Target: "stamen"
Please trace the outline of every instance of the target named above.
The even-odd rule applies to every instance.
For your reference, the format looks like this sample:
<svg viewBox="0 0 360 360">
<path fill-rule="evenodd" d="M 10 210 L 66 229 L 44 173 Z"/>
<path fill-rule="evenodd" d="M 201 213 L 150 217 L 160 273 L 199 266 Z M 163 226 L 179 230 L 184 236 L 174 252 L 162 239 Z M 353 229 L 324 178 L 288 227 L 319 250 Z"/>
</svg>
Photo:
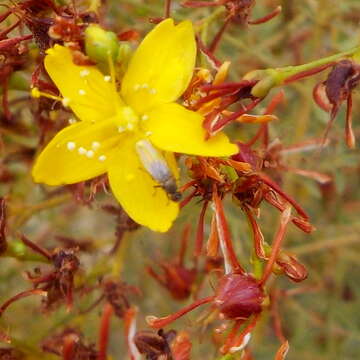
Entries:
<svg viewBox="0 0 360 360">
<path fill-rule="evenodd" d="M 92 146 L 91 144 L 93 150 L 95 151 L 100 147 L 100 143 L 96 141 L 92 142 Z"/>
<path fill-rule="evenodd" d="M 67 149 L 71 151 L 75 149 L 76 147 L 76 143 L 71 141 L 70 140 L 67 144 Z"/>
<path fill-rule="evenodd" d="M 86 152 L 86 156 L 89 158 L 92 158 L 94 155 L 94 151 L 93 150 L 89 150 Z"/>
<path fill-rule="evenodd" d="M 39 89 L 35 87 L 31 89 L 31 96 L 35 98 L 45 97 L 56 101 L 60 101 L 64 107 L 68 107 L 70 100 L 69 98 L 62 98 L 62 97 L 46 93 L 39 90 Z"/>
<path fill-rule="evenodd" d="M 63 101 L 64 99 L 58 96 L 42 92 L 37 88 L 35 87 L 31 89 L 31 96 L 35 98 L 45 97 L 54 100 L 59 101 Z"/>
<path fill-rule="evenodd" d="M 104 155 L 102 155 L 98 157 L 98 160 L 103 162 L 104 161 L 106 160 L 106 156 Z"/>
<path fill-rule="evenodd" d="M 86 93 L 87 92 L 83 89 L 79 89 L 79 95 L 85 95 Z"/>
<path fill-rule="evenodd" d="M 87 152 L 87 150 L 85 148 L 81 147 L 78 149 L 78 153 L 81 155 L 85 155 Z"/>
</svg>

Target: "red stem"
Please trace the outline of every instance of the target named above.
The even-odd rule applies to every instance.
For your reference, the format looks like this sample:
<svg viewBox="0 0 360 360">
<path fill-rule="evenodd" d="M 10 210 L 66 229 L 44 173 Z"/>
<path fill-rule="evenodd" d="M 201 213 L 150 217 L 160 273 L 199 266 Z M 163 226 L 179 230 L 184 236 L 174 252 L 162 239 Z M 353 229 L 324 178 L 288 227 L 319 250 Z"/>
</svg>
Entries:
<svg viewBox="0 0 360 360">
<path fill-rule="evenodd" d="M 227 18 L 222 26 L 215 36 L 209 47 L 209 51 L 212 53 L 214 53 L 215 52 L 226 29 L 229 23 L 231 18 Z"/>
<path fill-rule="evenodd" d="M 271 100 L 267 106 L 264 112 L 264 114 L 273 114 L 277 106 L 283 102 L 284 102 L 285 96 L 285 94 L 283 90 L 280 90 Z"/>
<path fill-rule="evenodd" d="M 298 204 L 297 204 L 295 200 L 285 193 L 284 193 L 282 189 L 267 176 L 264 174 L 259 174 L 259 176 L 264 183 L 266 184 L 282 197 L 287 201 L 296 209 L 297 213 L 307 220 L 309 219 L 309 217 L 303 208 Z"/>
<path fill-rule="evenodd" d="M 6 50 L 6 48 L 11 47 L 22 41 L 31 39 L 34 36 L 32 35 L 26 35 L 24 36 L 20 36 L 9 39 L 1 40 L 0 43 L 0 50 Z"/>
<path fill-rule="evenodd" d="M 252 331 L 256 324 L 259 319 L 261 313 L 259 313 L 254 316 L 254 317 L 248 324 L 241 333 L 238 337 L 233 343 L 231 347 L 239 347 L 243 342 L 245 336 Z M 231 349 L 230 347 L 229 351 Z"/>
<path fill-rule="evenodd" d="M 69 335 L 64 338 L 64 342 L 62 352 L 62 359 L 65 360 L 73 360 L 75 357 L 75 348 L 76 344 L 75 339 L 73 335 Z"/>
<path fill-rule="evenodd" d="M 14 302 L 18 300 L 32 295 L 36 295 L 47 296 L 47 292 L 41 289 L 30 289 L 32 290 L 27 290 L 20 293 L 14 296 L 5 302 L 0 308 L 0 317 L 6 309 Z"/>
<path fill-rule="evenodd" d="M 266 259 L 266 254 L 264 248 L 264 237 L 258 224 L 257 223 L 255 218 L 251 210 L 246 206 L 245 205 L 244 210 L 245 212 L 249 221 L 253 234 L 253 240 L 255 252 L 257 257 L 262 259 Z"/>
<path fill-rule="evenodd" d="M 8 95 L 9 78 L 10 77 L 6 76 L 2 84 L 3 91 L 2 98 L 2 106 L 5 118 L 9 121 L 11 118 L 11 113 L 9 108 Z"/>
<path fill-rule="evenodd" d="M 20 236 L 21 240 L 24 244 L 35 252 L 40 254 L 47 258 L 49 260 L 51 260 L 52 256 L 51 255 L 46 249 L 42 248 L 28 239 L 27 238 L 25 235 L 21 234 Z"/>
<path fill-rule="evenodd" d="M 284 81 L 284 84 L 288 84 L 304 78 L 318 73 L 321 72 L 329 67 L 333 66 L 337 63 L 335 62 L 330 62 L 332 63 L 325 64 L 310 70 L 307 70 L 296 74 L 288 78 Z"/>
<path fill-rule="evenodd" d="M 3 37 L 7 37 L 5 36 L 20 24 L 21 20 L 18 20 L 18 21 L 11 25 L 7 28 L 0 32 L 0 39 L 5 38 Z"/>
<path fill-rule="evenodd" d="M 248 24 L 255 25 L 262 24 L 269 21 L 270 20 L 275 17 L 279 14 L 281 13 L 282 8 L 283 7 L 279 6 L 278 7 L 267 15 L 258 19 L 254 20 L 250 20 L 249 19 Z"/>
<path fill-rule="evenodd" d="M 227 117 L 225 117 L 219 120 L 214 126 L 212 130 L 213 132 L 218 130 L 237 118 L 242 115 L 249 112 L 250 111 L 259 104 L 262 100 L 262 98 L 257 98 L 254 100 L 248 105 L 244 108 L 238 111 Z"/>
<path fill-rule="evenodd" d="M 168 18 L 170 17 L 171 5 L 171 0 L 165 0 L 164 14 L 164 18 Z"/>
<path fill-rule="evenodd" d="M 214 300 L 215 296 L 210 296 L 196 301 L 175 313 L 167 316 L 165 317 L 159 318 L 152 316 L 147 316 L 146 320 L 150 327 L 157 329 L 159 329 L 167 325 L 176 320 L 187 313 L 198 307 L 202 305 L 210 302 Z"/>
<path fill-rule="evenodd" d="M 202 41 L 197 35 L 196 37 L 197 45 L 201 52 L 203 52 L 208 58 L 210 60 L 214 63 L 215 67 L 218 68 L 220 67 L 222 63 L 210 52 Z"/>
<path fill-rule="evenodd" d="M 218 194 L 217 189 L 215 184 L 213 187 L 213 199 L 215 207 L 216 219 L 220 241 L 223 240 L 225 244 L 227 254 L 229 258 L 230 264 L 232 268 L 232 272 L 244 274 L 245 271 L 238 261 L 233 247 L 229 229 L 224 213 L 222 202 Z"/>
<path fill-rule="evenodd" d="M 197 189 L 194 189 L 193 192 L 184 199 L 181 201 L 180 205 L 179 205 L 181 209 L 189 203 L 195 195 L 197 191 Z"/>
<path fill-rule="evenodd" d="M 274 239 L 270 256 L 263 273 L 263 275 L 259 282 L 259 286 L 262 286 L 268 279 L 272 272 L 272 269 L 281 248 L 282 243 L 285 237 L 286 229 L 291 217 L 291 207 L 287 207 L 280 217 L 280 224 L 277 232 Z"/>
<path fill-rule="evenodd" d="M 350 92 L 347 99 L 346 121 L 345 134 L 347 146 L 351 149 L 355 148 L 355 138 L 352 127 L 352 95 Z"/>
<path fill-rule="evenodd" d="M 201 255 L 203 246 L 204 238 L 204 219 L 206 212 L 208 204 L 208 201 L 205 201 L 203 205 L 202 209 L 200 213 L 197 229 L 195 245 L 195 250 L 194 254 L 196 259 Z"/>
<path fill-rule="evenodd" d="M 202 90 L 207 92 L 215 90 L 220 90 L 225 89 L 234 88 L 234 90 L 239 90 L 247 86 L 251 86 L 255 84 L 256 84 L 257 81 L 253 80 L 252 81 L 246 80 L 241 80 L 243 81 L 236 82 L 232 82 L 217 84 L 216 85 L 208 84 L 204 85 L 200 87 L 201 89 Z"/>
<path fill-rule="evenodd" d="M 108 303 L 106 303 L 104 307 L 104 308 L 101 320 L 99 335 L 99 345 L 98 360 L 106 360 L 107 358 L 107 348 L 109 337 L 110 322 L 112 314 L 113 314 L 113 307 Z"/>
</svg>

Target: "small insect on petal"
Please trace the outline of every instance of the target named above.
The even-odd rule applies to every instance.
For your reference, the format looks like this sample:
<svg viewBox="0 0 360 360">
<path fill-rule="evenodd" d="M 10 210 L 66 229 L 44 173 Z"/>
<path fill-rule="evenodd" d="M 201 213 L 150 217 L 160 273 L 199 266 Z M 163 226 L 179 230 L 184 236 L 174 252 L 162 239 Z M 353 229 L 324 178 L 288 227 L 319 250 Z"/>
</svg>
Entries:
<svg viewBox="0 0 360 360">
<path fill-rule="evenodd" d="M 149 141 L 144 139 L 137 142 L 135 146 L 141 162 L 144 167 L 152 178 L 159 184 L 161 188 L 166 191 L 171 200 L 175 201 L 179 201 L 182 195 L 178 192 L 177 187 L 176 180 L 169 167 L 164 157 Z"/>
</svg>

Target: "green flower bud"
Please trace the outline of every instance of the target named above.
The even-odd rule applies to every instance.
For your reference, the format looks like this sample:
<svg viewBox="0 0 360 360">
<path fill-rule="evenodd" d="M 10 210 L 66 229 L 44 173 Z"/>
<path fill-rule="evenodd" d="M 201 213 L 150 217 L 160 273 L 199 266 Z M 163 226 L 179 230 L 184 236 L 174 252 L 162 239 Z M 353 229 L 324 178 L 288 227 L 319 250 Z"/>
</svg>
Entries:
<svg viewBox="0 0 360 360">
<path fill-rule="evenodd" d="M 131 57 L 133 53 L 133 51 L 129 43 L 124 41 L 120 43 L 118 54 L 116 61 L 116 64 L 119 75 L 122 76 L 125 72 L 128 66 Z"/>
<path fill-rule="evenodd" d="M 248 73 L 242 78 L 245 80 L 260 80 L 253 88 L 251 92 L 252 95 L 261 98 L 265 97 L 270 91 L 274 87 L 280 84 L 278 77 L 279 73 L 273 69 L 268 69 L 264 70 L 255 70 Z"/>
<path fill-rule="evenodd" d="M 92 24 L 86 28 L 85 33 L 85 50 L 87 55 L 90 59 L 100 63 L 107 63 L 110 55 L 113 61 L 115 62 L 117 58 L 119 50 L 119 42 L 116 34 L 112 32 L 106 31 L 99 26 L 100 25 Z"/>
</svg>

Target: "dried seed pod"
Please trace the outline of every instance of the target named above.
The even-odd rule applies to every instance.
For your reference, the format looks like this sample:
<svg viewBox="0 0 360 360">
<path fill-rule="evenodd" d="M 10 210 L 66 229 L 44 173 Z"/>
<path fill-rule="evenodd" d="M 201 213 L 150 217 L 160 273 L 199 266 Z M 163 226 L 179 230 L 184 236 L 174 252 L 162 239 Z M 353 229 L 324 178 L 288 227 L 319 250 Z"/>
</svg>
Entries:
<svg viewBox="0 0 360 360">
<path fill-rule="evenodd" d="M 262 287 L 257 282 L 255 278 L 248 274 L 238 274 L 235 273 L 226 275 L 220 280 L 214 303 L 224 317 L 228 319 L 246 319 L 252 315 L 261 312 L 262 308 L 262 303 L 265 297 Z"/>
</svg>

